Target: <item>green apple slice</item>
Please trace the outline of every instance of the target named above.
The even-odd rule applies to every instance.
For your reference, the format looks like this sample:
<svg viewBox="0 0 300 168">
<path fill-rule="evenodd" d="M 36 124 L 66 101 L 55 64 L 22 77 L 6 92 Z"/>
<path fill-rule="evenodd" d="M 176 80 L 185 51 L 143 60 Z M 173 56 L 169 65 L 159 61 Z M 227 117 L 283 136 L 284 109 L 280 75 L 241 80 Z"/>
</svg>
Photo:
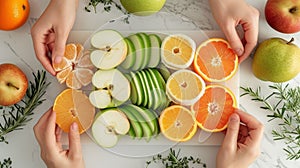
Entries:
<svg viewBox="0 0 300 168">
<path fill-rule="evenodd" d="M 157 70 L 158 74 L 156 72 L 155 74 L 155 69 L 148 69 L 149 72 L 157 89 L 156 91 L 160 94 L 158 94 L 159 96 L 159 101 L 160 99 L 159 106 L 154 110 L 159 110 L 163 109 L 167 101 L 167 98 L 165 92 L 165 82 Z"/>
<path fill-rule="evenodd" d="M 151 54 L 151 42 L 149 36 L 145 33 L 140 33 L 142 32 L 138 33 L 138 36 L 139 34 L 142 38 L 144 42 L 145 48 L 144 47 L 145 52 L 143 60 L 143 63 L 140 69 L 143 69 L 148 66 L 148 64 L 150 60 Z"/>
<path fill-rule="evenodd" d="M 136 50 L 134 45 L 130 39 L 126 38 L 124 38 L 125 41 L 127 45 L 127 51 L 128 49 L 126 59 L 124 60 L 120 66 L 124 69 L 128 69 L 127 70 L 131 68 L 134 64 L 136 60 L 136 53 L 135 49 Z"/>
<path fill-rule="evenodd" d="M 155 110 L 158 109 L 159 105 L 160 107 L 161 101 L 160 103 L 161 94 L 159 86 L 157 83 L 156 79 L 152 77 L 152 75 L 150 73 L 150 69 L 146 69 L 148 70 L 145 70 L 147 78 L 149 79 L 148 82 L 149 80 L 149 85 L 151 93 L 152 96 L 154 101 L 153 102 L 151 107 L 149 107 Z"/>
<path fill-rule="evenodd" d="M 144 102 L 142 101 L 145 101 L 145 97 L 142 84 L 140 80 L 137 75 L 138 74 L 136 74 L 132 72 L 129 74 L 131 74 L 133 83 L 136 89 L 137 97 L 136 105 L 140 105 Z"/>
<path fill-rule="evenodd" d="M 143 131 L 142 127 L 137 119 L 133 113 L 130 109 L 128 109 L 126 105 L 119 107 L 120 111 L 122 111 L 127 117 L 129 119 L 130 125 L 133 129 L 135 134 L 135 138 L 136 136 L 139 140 L 140 139 L 143 137 Z"/>
<path fill-rule="evenodd" d="M 142 92 L 144 99 L 141 105 L 145 107 L 147 106 L 149 100 L 147 99 L 149 98 L 148 93 L 146 89 L 147 89 L 146 82 L 143 77 L 141 73 L 143 72 L 141 71 L 137 72 L 136 75 L 137 77 L 141 83 L 142 88 Z"/>
<path fill-rule="evenodd" d="M 130 128 L 130 124 L 126 116 L 121 112 L 115 109 L 110 109 L 102 112 L 103 113 L 99 112 L 96 116 L 91 129 L 92 130 L 92 134 L 94 139 L 100 146 L 109 148 L 114 146 L 118 143 L 119 135 L 124 135 L 128 132 Z"/>
<path fill-rule="evenodd" d="M 134 71 L 136 71 L 142 68 L 144 61 L 145 49 L 144 51 L 145 45 L 143 39 L 139 34 L 134 34 L 129 36 L 128 35 L 128 39 L 130 39 L 134 45 L 135 46 L 136 58 L 135 62 L 133 66 L 130 68 Z"/>
<path fill-rule="evenodd" d="M 89 95 L 89 99 L 91 103 L 94 107 L 102 109 L 112 106 L 112 100 L 109 92 L 107 91 L 109 90 L 94 90 L 96 91 L 92 91 Z"/>
<path fill-rule="evenodd" d="M 96 33 L 91 37 L 91 44 L 94 48 L 90 55 L 91 63 L 92 61 L 93 65 L 100 69 L 111 69 L 117 66 L 123 62 L 126 57 L 127 53 L 127 45 L 123 38 L 121 34 L 116 31 L 112 30 L 104 30 Z"/>
<path fill-rule="evenodd" d="M 99 90 L 107 90 L 110 95 L 112 98 L 112 103 L 113 103 L 115 107 L 125 102 L 129 99 L 130 95 L 130 85 L 128 80 L 119 70 L 115 69 L 112 69 L 108 70 L 97 70 L 92 79 L 92 84 Z"/>
<path fill-rule="evenodd" d="M 153 135 L 158 135 L 160 131 L 160 129 L 158 121 L 159 116 L 158 116 L 156 112 L 151 109 L 149 109 L 141 107 L 145 112 L 147 116 L 151 119 L 154 119 L 150 122 L 154 125 L 154 128 Z"/>
<path fill-rule="evenodd" d="M 160 73 L 161 74 L 165 81 L 169 80 L 168 79 L 171 75 L 171 73 L 167 67 L 163 64 L 159 64 L 157 68 L 157 69 Z"/>
<path fill-rule="evenodd" d="M 140 76 L 143 80 L 145 84 L 144 87 L 145 97 L 146 95 L 148 102 L 147 100 L 147 104 L 143 107 L 146 107 L 151 108 L 153 105 L 155 100 L 154 99 L 153 95 L 151 91 L 151 87 L 150 84 L 151 86 L 149 79 L 147 77 L 145 70 L 139 72 Z"/>
<path fill-rule="evenodd" d="M 148 67 L 153 68 L 157 67 L 159 64 L 161 60 L 161 53 L 160 48 L 161 50 L 161 45 L 162 41 L 158 35 L 154 34 L 150 34 L 149 36 L 151 43 L 151 54 L 150 59 L 148 65 Z"/>
<path fill-rule="evenodd" d="M 147 123 L 146 119 L 141 115 L 139 110 L 129 105 L 127 105 L 126 108 L 132 112 L 132 116 L 133 114 L 141 126 L 143 131 L 143 137 L 147 140 L 145 141 L 149 141 L 150 140 L 152 136 L 152 132 L 151 129 Z"/>
</svg>

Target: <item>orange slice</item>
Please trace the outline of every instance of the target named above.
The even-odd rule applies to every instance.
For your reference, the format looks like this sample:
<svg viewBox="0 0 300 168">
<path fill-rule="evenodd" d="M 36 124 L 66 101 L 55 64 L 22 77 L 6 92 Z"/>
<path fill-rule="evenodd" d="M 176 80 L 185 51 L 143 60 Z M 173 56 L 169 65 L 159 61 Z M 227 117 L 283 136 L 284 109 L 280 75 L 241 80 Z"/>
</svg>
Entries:
<svg viewBox="0 0 300 168">
<path fill-rule="evenodd" d="M 193 111 L 196 116 L 196 120 L 198 124 L 199 127 L 204 130 L 210 132 L 219 132 L 223 130 L 227 127 L 227 123 L 230 116 L 230 115 L 234 113 L 234 108 L 237 107 L 237 103 L 234 95 L 229 89 L 224 86 L 218 85 L 208 85 L 205 90 L 205 92 L 198 102 L 191 106 L 191 110 Z"/>
<path fill-rule="evenodd" d="M 187 68 L 192 64 L 196 48 L 196 43 L 189 37 L 183 34 L 174 34 L 176 35 L 171 35 L 165 38 L 162 43 L 161 48 L 162 48 L 161 53 L 161 57 L 162 61 L 168 68 L 175 69 L 183 69 Z"/>
<path fill-rule="evenodd" d="M 238 57 L 235 53 L 231 48 L 229 44 L 226 40 L 219 38 L 212 38 L 202 43 L 197 49 L 196 54 L 194 60 L 194 70 L 202 77 L 207 81 L 210 82 L 223 82 L 231 78 L 236 73 L 238 66 Z"/>
<path fill-rule="evenodd" d="M 65 132 L 69 132 L 70 126 L 73 122 L 77 123 L 79 128 L 79 132 L 82 133 L 89 129 L 93 122 L 94 117 L 95 113 L 95 109 L 94 107 L 90 102 L 88 98 L 82 91 L 70 89 L 67 89 L 63 91 L 56 97 L 56 99 L 54 103 L 53 109 L 56 113 L 56 122 L 59 127 Z"/>
<path fill-rule="evenodd" d="M 179 105 L 172 105 L 174 106 L 167 107 L 161 114 L 159 119 L 159 123 L 162 134 L 167 138 L 173 141 L 180 142 L 187 141 L 191 139 L 193 137 L 197 130 L 197 123 L 195 122 L 195 118 L 191 111 L 184 107 Z"/>
<path fill-rule="evenodd" d="M 186 105 L 191 105 L 197 102 L 203 94 L 205 89 L 205 84 L 203 80 L 199 75 L 194 72 L 189 70 L 183 69 L 184 70 L 179 70 L 173 73 L 168 79 L 166 85 L 166 93 L 170 100 L 177 104 Z"/>
<path fill-rule="evenodd" d="M 66 45 L 65 49 L 65 53 L 62 62 L 58 64 L 54 63 L 53 66 L 54 69 L 57 73 L 56 77 L 59 82 L 62 83 L 66 82 L 67 87 L 74 89 L 79 89 L 84 86 L 87 86 L 92 80 L 92 76 L 93 72 L 92 70 L 94 67 L 89 58 L 89 52 L 84 52 L 84 47 L 80 44 L 75 44 L 71 43 Z"/>
</svg>

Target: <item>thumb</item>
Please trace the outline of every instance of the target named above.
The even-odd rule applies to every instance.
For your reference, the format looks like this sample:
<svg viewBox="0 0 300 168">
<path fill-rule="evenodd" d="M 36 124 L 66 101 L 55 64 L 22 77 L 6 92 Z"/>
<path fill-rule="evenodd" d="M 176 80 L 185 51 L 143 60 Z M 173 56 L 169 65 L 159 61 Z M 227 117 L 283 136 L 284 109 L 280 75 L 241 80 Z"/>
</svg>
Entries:
<svg viewBox="0 0 300 168">
<path fill-rule="evenodd" d="M 228 125 L 225 137 L 223 143 L 223 147 L 227 147 L 225 148 L 235 150 L 237 146 L 237 142 L 239 131 L 240 119 L 238 115 L 239 114 L 233 113 L 230 117 L 228 124 Z"/>
<path fill-rule="evenodd" d="M 76 122 L 75 122 L 71 125 L 69 135 L 69 157 L 74 158 L 78 158 L 76 157 L 81 156 L 81 152 L 80 135 L 78 130 L 78 126 Z"/>
<path fill-rule="evenodd" d="M 231 47 L 238 56 L 239 56 L 243 55 L 244 51 L 244 47 L 238 34 L 235 27 L 234 26 L 230 27 L 232 26 L 228 26 L 224 29 L 226 30 L 223 30 L 226 37 Z"/>
<path fill-rule="evenodd" d="M 55 33 L 55 42 L 52 54 L 52 61 L 56 62 L 54 63 L 59 63 L 61 62 L 64 55 L 66 42 L 68 37 L 68 33 L 65 33 L 58 31 L 56 32 Z"/>
</svg>

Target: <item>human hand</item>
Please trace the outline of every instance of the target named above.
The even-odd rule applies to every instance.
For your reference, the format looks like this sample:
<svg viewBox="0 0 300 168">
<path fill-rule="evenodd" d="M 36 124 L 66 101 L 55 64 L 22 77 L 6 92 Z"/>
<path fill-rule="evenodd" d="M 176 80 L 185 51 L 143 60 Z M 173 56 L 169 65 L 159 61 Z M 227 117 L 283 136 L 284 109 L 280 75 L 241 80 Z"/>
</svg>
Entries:
<svg viewBox="0 0 300 168">
<path fill-rule="evenodd" d="M 241 62 L 247 58 L 251 53 L 254 48 L 257 44 L 258 34 L 259 15 L 259 11 L 242 0 L 210 0 L 209 2 L 214 17 L 216 21 L 225 35 L 229 43 L 235 52 L 239 57 L 239 62 Z M 236 29 L 239 24 L 243 28 L 244 34 L 243 40 L 240 39 Z"/>
<path fill-rule="evenodd" d="M 78 0 L 51 0 L 48 6 L 41 16 L 34 25 L 31 30 L 31 32 L 35 53 L 37 58 L 48 72 L 49 72 L 53 75 L 57 75 L 52 66 L 52 62 L 54 61 L 57 63 L 61 62 L 63 55 L 64 57 L 65 46 L 69 33 L 71 30 L 75 20 L 77 7 L 78 5 Z M 51 56 L 49 59 L 49 54 Z"/>
<path fill-rule="evenodd" d="M 75 123 L 72 124 L 68 135 L 69 141 L 69 149 L 65 151 L 62 147 L 61 140 L 62 130 L 57 126 L 55 122 L 56 118 L 56 113 L 50 108 L 40 119 L 34 127 L 34 132 L 37 140 L 40 146 L 41 152 L 41 157 L 47 166 L 49 168 L 84 168 L 84 163 L 81 150 L 80 137 L 77 124 Z"/>
<path fill-rule="evenodd" d="M 228 126 L 224 140 L 217 155 L 217 168 L 247 168 L 258 156 L 260 152 L 260 145 L 263 134 L 263 125 L 254 117 L 240 110 L 236 109 L 234 114 L 232 114 L 229 121 Z"/>
</svg>

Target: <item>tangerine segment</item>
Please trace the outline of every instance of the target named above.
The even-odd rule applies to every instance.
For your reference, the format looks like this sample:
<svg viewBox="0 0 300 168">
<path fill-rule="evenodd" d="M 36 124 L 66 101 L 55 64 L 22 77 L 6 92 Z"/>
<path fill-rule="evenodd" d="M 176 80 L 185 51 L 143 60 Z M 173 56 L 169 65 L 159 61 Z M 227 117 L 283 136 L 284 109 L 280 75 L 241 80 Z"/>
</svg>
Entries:
<svg viewBox="0 0 300 168">
<path fill-rule="evenodd" d="M 176 34 L 178 35 L 171 35 L 166 38 L 162 43 L 162 51 L 161 49 L 162 55 L 162 62 L 168 67 L 174 69 L 181 69 L 188 68 L 192 63 L 194 55 L 196 49 L 196 45 L 194 41 L 189 37 L 185 35 L 181 34 Z"/>
<path fill-rule="evenodd" d="M 227 123 L 230 116 L 230 115 L 234 113 L 234 109 L 237 107 L 237 103 L 234 95 L 229 89 L 224 86 L 218 85 L 208 85 L 206 88 L 204 95 L 200 98 L 200 100 L 193 105 L 192 105 L 191 109 L 194 113 L 196 116 L 196 120 L 198 124 L 199 127 L 206 131 L 211 132 L 219 132 L 223 130 L 227 127 Z"/>
<path fill-rule="evenodd" d="M 95 113 L 95 109 L 91 103 L 90 102 L 88 98 L 82 91 L 70 89 L 67 89 L 63 91 L 56 97 L 54 104 L 53 109 L 56 113 L 56 122 L 59 127 L 65 132 L 69 132 L 70 127 L 72 123 L 76 122 L 78 124 L 79 132 L 80 134 L 84 132 L 88 129 L 89 129 L 93 121 Z"/>
<path fill-rule="evenodd" d="M 161 114 L 159 119 L 159 123 L 162 134 L 167 138 L 173 141 L 180 142 L 186 141 L 192 138 L 196 132 L 197 130 L 197 124 L 196 124 L 194 115 L 186 108 L 182 106 L 178 105 L 172 105 L 174 106 L 167 107 Z"/>
<path fill-rule="evenodd" d="M 192 71 L 183 69 L 185 70 L 179 70 L 172 74 L 168 79 L 166 86 L 166 90 L 167 94 L 172 101 L 178 104 L 187 105 L 191 105 L 198 101 L 203 94 L 205 89 L 205 83 L 200 76 Z"/>
<path fill-rule="evenodd" d="M 228 42 L 223 39 L 217 38 L 212 38 L 202 43 L 197 49 L 196 54 L 194 60 L 194 68 L 197 73 L 203 77 L 206 81 L 213 82 L 221 82 L 225 81 L 229 79 L 234 75 L 237 70 L 238 64 L 238 57 L 235 53 L 231 48 Z"/>
</svg>

